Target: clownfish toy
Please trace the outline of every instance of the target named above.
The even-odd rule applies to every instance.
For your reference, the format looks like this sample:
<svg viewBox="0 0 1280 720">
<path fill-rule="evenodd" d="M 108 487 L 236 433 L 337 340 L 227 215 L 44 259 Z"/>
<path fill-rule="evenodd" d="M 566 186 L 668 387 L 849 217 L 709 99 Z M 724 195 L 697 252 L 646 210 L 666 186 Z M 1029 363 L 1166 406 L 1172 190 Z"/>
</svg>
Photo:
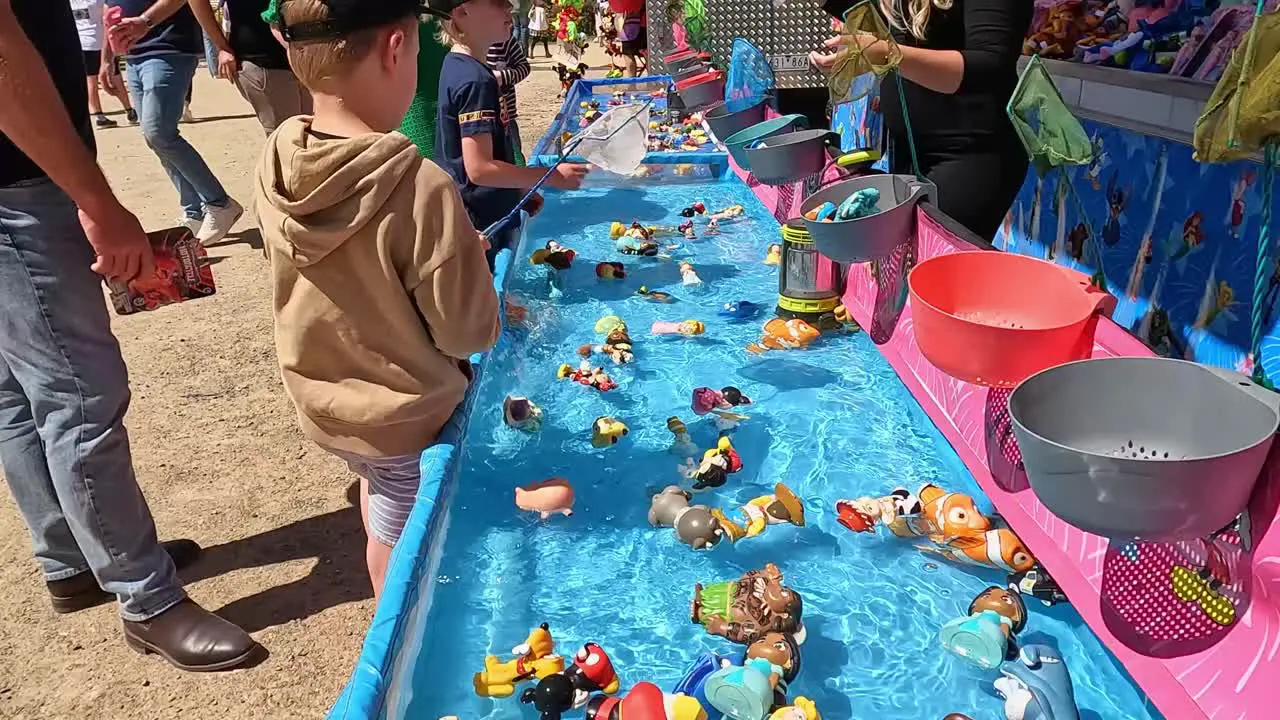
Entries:
<svg viewBox="0 0 1280 720">
<path fill-rule="evenodd" d="M 782 350 L 804 348 L 820 336 L 820 331 L 802 319 L 796 318 L 785 321 L 780 318 L 775 318 L 765 323 L 763 327 L 762 336 L 759 342 L 748 345 L 747 350 L 758 353 L 770 350 Z"/>
<path fill-rule="evenodd" d="M 932 483 L 926 483 L 916 491 L 913 502 L 909 499 L 904 503 L 898 517 L 887 525 L 889 530 L 899 537 L 926 537 L 936 544 L 946 544 L 959 537 L 971 537 L 980 535 L 992 529 L 990 520 L 979 511 L 972 497 L 961 493 L 949 492 Z"/>
<path fill-rule="evenodd" d="M 957 563 L 996 568 L 1009 573 L 1016 573 L 1031 569 L 1036 565 L 1036 559 L 1012 530 L 1001 527 L 984 532 L 980 535 L 959 537 L 945 544 L 939 545 L 920 545 L 916 548 L 922 551 L 938 554 Z"/>
</svg>

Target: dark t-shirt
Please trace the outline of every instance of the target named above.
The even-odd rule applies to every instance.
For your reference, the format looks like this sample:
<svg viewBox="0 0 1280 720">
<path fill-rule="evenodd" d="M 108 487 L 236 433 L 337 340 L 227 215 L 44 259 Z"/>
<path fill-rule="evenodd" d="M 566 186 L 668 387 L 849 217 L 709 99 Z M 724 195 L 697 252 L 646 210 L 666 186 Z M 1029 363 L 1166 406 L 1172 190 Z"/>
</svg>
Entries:
<svg viewBox="0 0 1280 720">
<path fill-rule="evenodd" d="M 438 115 L 434 150 L 438 164 L 451 175 L 459 187 L 462 198 L 475 227 L 481 231 L 510 212 L 520 200 L 522 194 L 517 189 L 482 187 L 471 182 L 466 173 L 462 155 L 462 137 L 491 135 L 494 159 L 514 164 L 513 149 L 505 133 L 506 118 L 502 117 L 497 81 L 487 65 L 467 55 L 451 52 L 446 54 L 440 72 Z"/>
<path fill-rule="evenodd" d="M 52 2 L 48 0 L 13 0 L 12 7 L 18 22 L 42 58 L 73 124 L 90 150 L 95 149 L 93 132 L 90 125 L 85 86 L 85 68 L 77 30 L 70 6 L 67 2 Z M 35 178 L 42 177 L 46 174 L 19 150 L 4 134 L 0 133 L 0 187 Z"/>
<path fill-rule="evenodd" d="M 184 3 L 178 11 L 164 21 L 156 23 L 152 29 L 128 51 L 129 60 L 139 60 L 171 54 L 193 54 L 198 55 L 203 53 L 203 34 L 195 17 L 189 6 Z M 138 17 L 157 1 L 155 0 L 106 0 L 106 7 L 122 7 L 124 17 Z"/>
<path fill-rule="evenodd" d="M 268 8 L 271 0 L 225 0 L 225 8 L 230 20 L 230 35 L 228 39 L 237 58 L 243 61 L 247 61 L 264 68 L 285 70 L 289 69 L 286 51 L 271 33 L 270 28 L 260 15 Z"/>
</svg>

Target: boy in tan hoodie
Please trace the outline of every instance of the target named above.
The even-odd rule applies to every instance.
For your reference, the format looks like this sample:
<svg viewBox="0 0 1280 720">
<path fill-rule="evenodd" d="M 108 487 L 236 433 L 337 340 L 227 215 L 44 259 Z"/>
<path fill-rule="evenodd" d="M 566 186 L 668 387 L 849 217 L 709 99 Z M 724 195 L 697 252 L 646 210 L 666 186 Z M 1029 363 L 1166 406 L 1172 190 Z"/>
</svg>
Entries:
<svg viewBox="0 0 1280 720">
<path fill-rule="evenodd" d="M 281 7 L 281 33 L 288 42 L 290 64 L 314 97 L 315 116 L 298 116 L 283 123 L 268 140 L 258 171 L 255 202 L 274 281 L 275 339 L 286 392 L 296 405 L 303 434 L 346 461 L 361 478 L 361 505 L 368 537 L 367 559 L 375 596 L 380 595 L 391 548 L 400 535 L 418 489 L 420 453 L 433 442 L 463 397 L 471 376 L 468 357 L 493 346 L 500 332 L 499 305 L 485 257 L 485 243 L 471 223 L 455 185 L 446 173 L 421 157 L 408 137 L 395 132 L 412 100 L 417 80 L 419 2 L 415 0 L 285 0 Z"/>
</svg>

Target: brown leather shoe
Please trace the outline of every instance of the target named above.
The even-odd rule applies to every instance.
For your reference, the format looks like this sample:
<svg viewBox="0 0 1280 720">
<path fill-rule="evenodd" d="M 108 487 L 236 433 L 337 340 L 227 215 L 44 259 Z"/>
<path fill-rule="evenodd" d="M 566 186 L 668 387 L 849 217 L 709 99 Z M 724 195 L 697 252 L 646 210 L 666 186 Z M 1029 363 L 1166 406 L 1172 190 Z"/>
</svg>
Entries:
<svg viewBox="0 0 1280 720">
<path fill-rule="evenodd" d="M 124 640 L 133 649 L 143 654 L 156 653 L 179 669 L 194 672 L 205 672 L 231 669 L 248 661 L 258 648 L 257 643 L 241 628 L 204 609 L 188 598 L 150 620 L 139 622 L 124 621 Z"/>
<path fill-rule="evenodd" d="M 91 572 L 85 572 L 70 578 L 46 583 L 54 612 L 60 614 L 71 613 L 99 605 L 114 600 L 114 596 L 102 590 Z M 177 539 L 160 543 L 177 568 L 181 569 L 189 565 L 197 559 L 202 549 L 195 541 L 187 539 Z"/>
</svg>

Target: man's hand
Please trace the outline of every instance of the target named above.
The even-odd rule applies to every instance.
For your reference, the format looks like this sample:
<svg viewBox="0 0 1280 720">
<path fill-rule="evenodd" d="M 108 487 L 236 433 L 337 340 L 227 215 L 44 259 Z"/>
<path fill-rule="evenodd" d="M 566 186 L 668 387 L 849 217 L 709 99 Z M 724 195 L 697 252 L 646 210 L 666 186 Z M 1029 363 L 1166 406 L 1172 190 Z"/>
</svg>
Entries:
<svg viewBox="0 0 1280 720">
<path fill-rule="evenodd" d="M 107 29 L 108 36 L 112 49 L 119 53 L 124 53 L 151 31 L 152 27 L 142 16 L 122 18 L 118 23 Z"/>
<path fill-rule="evenodd" d="M 543 196 L 539 193 L 535 193 L 523 204 L 523 209 L 531 216 L 537 215 L 543 207 L 545 203 Z"/>
<path fill-rule="evenodd" d="M 588 174 L 590 166 L 585 164 L 570 164 L 566 163 L 558 166 L 548 180 L 548 184 L 555 188 L 563 190 L 575 190 L 580 187 L 584 177 Z"/>
<path fill-rule="evenodd" d="M 107 278 L 127 283 L 137 280 L 145 282 L 153 277 L 155 272 L 152 250 L 148 239 L 137 218 L 112 197 L 102 207 L 91 214 L 83 209 L 79 211 L 80 222 L 96 255 L 96 260 L 91 267 L 93 271 Z"/>
<path fill-rule="evenodd" d="M 116 70 L 115 60 L 113 57 L 111 62 L 103 62 L 98 73 L 99 85 L 110 93 L 118 92 L 123 82 L 123 78 Z"/>
<path fill-rule="evenodd" d="M 217 77 L 233 82 L 235 82 L 238 70 L 238 61 L 236 57 L 232 52 L 220 50 L 217 56 Z"/>
</svg>

